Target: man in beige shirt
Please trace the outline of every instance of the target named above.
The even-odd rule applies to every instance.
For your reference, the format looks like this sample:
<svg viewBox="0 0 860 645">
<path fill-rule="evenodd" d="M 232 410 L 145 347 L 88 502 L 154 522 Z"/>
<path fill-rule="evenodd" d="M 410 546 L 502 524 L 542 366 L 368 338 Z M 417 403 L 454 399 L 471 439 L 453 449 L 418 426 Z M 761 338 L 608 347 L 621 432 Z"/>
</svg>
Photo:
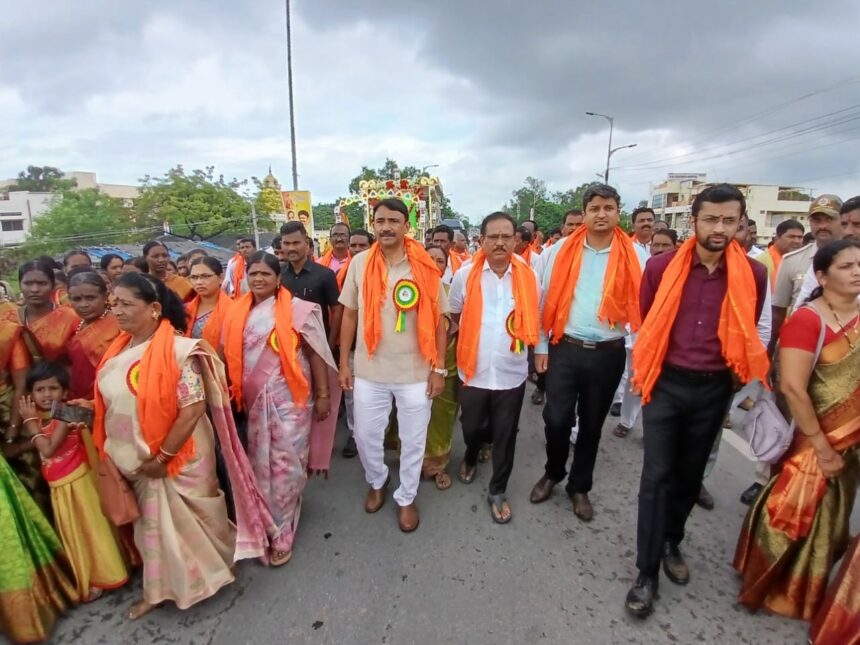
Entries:
<svg viewBox="0 0 860 645">
<path fill-rule="evenodd" d="M 340 340 L 340 383 L 345 390 L 353 390 L 355 441 L 370 489 L 365 502 L 365 511 L 375 513 L 383 505 L 390 476 L 384 461 L 383 442 L 393 400 L 396 404 L 401 453 L 400 458 L 400 485 L 393 495 L 400 508 L 399 525 L 404 532 L 414 531 L 420 521 L 414 501 L 419 484 L 432 400 L 442 392 L 447 372 L 444 368 L 447 338 L 443 319 L 450 309 L 437 267 L 420 244 L 406 237 L 409 229 L 408 211 L 402 200 L 384 199 L 373 209 L 373 228 L 378 241 L 369 250 L 354 257 L 349 266 L 340 297 L 344 309 Z M 356 340 L 354 378 L 348 359 L 353 340 Z M 366 294 L 371 294 L 375 302 L 365 303 Z M 381 330 L 381 335 L 373 336 L 372 329 Z M 373 280 L 380 275 L 385 276 L 381 282 Z"/>
</svg>

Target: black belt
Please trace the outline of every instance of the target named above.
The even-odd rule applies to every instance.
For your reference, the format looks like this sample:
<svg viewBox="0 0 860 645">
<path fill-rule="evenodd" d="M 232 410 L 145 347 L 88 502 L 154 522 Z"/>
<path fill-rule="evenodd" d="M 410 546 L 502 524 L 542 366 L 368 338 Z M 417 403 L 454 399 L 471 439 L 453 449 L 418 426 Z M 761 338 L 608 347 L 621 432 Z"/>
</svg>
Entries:
<svg viewBox="0 0 860 645">
<path fill-rule="evenodd" d="M 625 348 L 625 339 L 621 338 L 604 341 L 582 340 L 565 334 L 562 338 L 563 341 L 578 347 L 591 350 L 597 350 L 619 348 Z"/>
<path fill-rule="evenodd" d="M 692 370 L 665 363 L 663 369 L 674 373 L 694 382 L 705 382 L 714 380 L 727 378 L 730 374 L 731 370 L 727 369 L 715 371 L 704 371 Z"/>
</svg>

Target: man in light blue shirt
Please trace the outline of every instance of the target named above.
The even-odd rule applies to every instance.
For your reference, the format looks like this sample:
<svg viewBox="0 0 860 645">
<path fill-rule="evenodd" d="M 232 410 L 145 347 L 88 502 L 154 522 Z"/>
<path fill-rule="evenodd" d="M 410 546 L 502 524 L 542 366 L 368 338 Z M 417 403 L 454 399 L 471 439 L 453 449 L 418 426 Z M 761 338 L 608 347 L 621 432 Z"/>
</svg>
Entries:
<svg viewBox="0 0 860 645">
<path fill-rule="evenodd" d="M 556 259 L 572 245 L 582 245 L 579 274 L 574 285 L 563 287 L 574 291 L 566 316 L 560 310 L 555 313 L 560 327 L 563 317 L 563 334 L 561 338 L 548 338 L 542 325 L 540 341 L 535 349 L 535 367 L 539 373 L 546 372 L 546 402 L 544 413 L 547 459 L 544 476 L 534 485 L 530 498 L 534 504 L 548 500 L 555 485 L 567 476 L 566 465 L 569 453 L 570 430 L 578 417 L 578 434 L 575 453 L 566 491 L 573 502 L 573 512 L 583 521 L 590 521 L 594 514 L 588 495 L 593 485 L 593 474 L 602 428 L 625 367 L 625 337 L 627 333 L 624 323 L 610 323 L 599 318 L 608 264 L 614 245 L 625 245 L 617 251 L 622 259 L 614 266 L 617 272 L 611 279 L 632 281 L 624 287 L 628 293 L 636 293 L 641 269 L 630 236 L 616 234 L 620 213 L 620 197 L 615 189 L 607 185 L 597 185 L 588 189 L 583 197 L 585 231 L 568 237 L 544 251 L 541 265 L 542 313 L 552 295 Z M 555 279 L 565 279 L 561 270 Z"/>
</svg>

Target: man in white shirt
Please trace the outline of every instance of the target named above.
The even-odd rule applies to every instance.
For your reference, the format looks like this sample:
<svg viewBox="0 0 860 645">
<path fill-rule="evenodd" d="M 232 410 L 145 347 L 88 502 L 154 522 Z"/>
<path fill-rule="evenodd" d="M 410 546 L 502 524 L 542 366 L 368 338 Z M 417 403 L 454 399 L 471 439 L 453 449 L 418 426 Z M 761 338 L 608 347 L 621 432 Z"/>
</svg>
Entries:
<svg viewBox="0 0 860 645">
<path fill-rule="evenodd" d="M 638 207 L 631 213 L 631 219 L 633 227 L 633 241 L 634 245 L 646 259 L 650 256 L 650 245 L 654 230 L 655 216 L 654 211 L 648 207 Z"/>
<path fill-rule="evenodd" d="M 479 330 L 477 339 L 468 329 L 458 339 L 458 372 L 462 383 L 459 393 L 462 426 L 466 451 L 458 476 L 463 483 L 472 483 L 476 473 L 479 451 L 484 441 L 492 443 L 493 474 L 489 484 L 489 500 L 493 521 L 506 524 L 513 517 L 505 495 L 507 483 L 512 470 L 519 419 L 528 371 L 526 344 L 515 337 L 514 316 L 517 304 L 523 308 L 525 301 L 516 303 L 514 285 L 519 278 L 524 288 L 532 288 L 534 311 L 530 312 L 536 341 L 538 330 L 537 306 L 540 296 L 539 276 L 522 259 L 514 255 L 515 222 L 508 213 L 496 212 L 486 217 L 481 224 L 481 248 L 473 260 L 467 263 L 455 274 L 449 295 L 450 308 L 455 321 L 466 323 L 466 316 L 475 316 L 470 329 Z M 470 282 L 471 272 L 480 270 L 480 283 Z"/>
<path fill-rule="evenodd" d="M 229 297 L 237 298 L 249 291 L 246 273 L 246 265 L 251 256 L 255 254 L 257 250 L 255 241 L 250 238 L 243 238 L 237 241 L 237 253 L 228 262 L 225 272 L 222 288 Z"/>
</svg>

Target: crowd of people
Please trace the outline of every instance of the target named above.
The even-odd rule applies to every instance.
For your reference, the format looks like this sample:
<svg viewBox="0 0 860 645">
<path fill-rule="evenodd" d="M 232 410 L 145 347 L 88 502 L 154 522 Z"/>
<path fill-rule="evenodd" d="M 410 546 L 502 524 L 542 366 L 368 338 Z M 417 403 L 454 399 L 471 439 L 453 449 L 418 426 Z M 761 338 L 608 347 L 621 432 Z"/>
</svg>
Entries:
<svg viewBox="0 0 860 645">
<path fill-rule="evenodd" d="M 441 225 L 426 232 L 423 244 L 410 237 L 409 211 L 402 201 L 386 198 L 373 205 L 372 232 L 337 223 L 330 229 L 330 247 L 318 258 L 301 222 L 287 222 L 266 251 L 244 237 L 226 266 L 200 249 L 173 260 L 164 242 L 148 241 L 137 259 L 106 255 L 95 265 L 84 249 L 28 261 L 19 268 L 20 302 L 0 298 L 0 515 L 5 564 L 0 570 L 0 626 L 13 643 L 46 640 L 62 612 L 127 583 L 134 568 L 142 569 L 142 595 L 127 614 L 135 620 L 168 601 L 185 610 L 233 582 L 237 561 L 254 558 L 274 568 L 290 561 L 308 476 L 329 472 L 339 416 L 347 429 L 342 457 L 359 457 L 368 487 L 363 509 L 374 514 L 385 505 L 392 482 L 384 450 L 399 450 L 399 472 L 393 497 L 400 531 L 412 532 L 421 524 L 416 498 L 422 477 L 448 490 L 454 428 L 459 416 L 465 447 L 454 472 L 460 483 L 470 485 L 483 462 L 491 469 L 487 505 L 493 523 L 511 523 L 515 508 L 507 494 L 528 380 L 535 384 L 530 403 L 543 406 L 547 461 L 529 495 L 531 504 L 545 502 L 562 481 L 575 517 L 589 523 L 596 513 L 590 499 L 605 419 L 619 417 L 613 437 L 626 439 L 641 415 L 644 441 L 638 508 L 636 579 L 623 604 L 631 615 L 645 619 L 657 600 L 661 567 L 669 582 L 685 586 L 692 576 L 681 547 L 693 505 L 714 507 L 704 483 L 715 461 L 730 409 L 754 407 L 772 389 L 793 427 L 793 441 L 780 459 L 749 474 L 759 479 L 742 496 L 749 506 L 732 563 L 740 575 L 740 604 L 811 622 L 811 642 L 828 645 L 860 643 L 860 536 L 849 536 L 849 521 L 860 477 L 860 201 L 820 195 L 808 211 L 812 238 L 804 247 L 804 224 L 786 219 L 766 248 L 759 248 L 742 192 L 730 185 L 709 186 L 692 203 L 690 238 L 682 240 L 645 206 L 632 212 L 632 235 L 620 228 L 620 195 L 609 185 L 594 185 L 584 194 L 582 210 L 572 210 L 545 237 L 533 220 L 520 223 L 504 211 L 486 215 L 471 245 L 464 232 Z"/>
</svg>

